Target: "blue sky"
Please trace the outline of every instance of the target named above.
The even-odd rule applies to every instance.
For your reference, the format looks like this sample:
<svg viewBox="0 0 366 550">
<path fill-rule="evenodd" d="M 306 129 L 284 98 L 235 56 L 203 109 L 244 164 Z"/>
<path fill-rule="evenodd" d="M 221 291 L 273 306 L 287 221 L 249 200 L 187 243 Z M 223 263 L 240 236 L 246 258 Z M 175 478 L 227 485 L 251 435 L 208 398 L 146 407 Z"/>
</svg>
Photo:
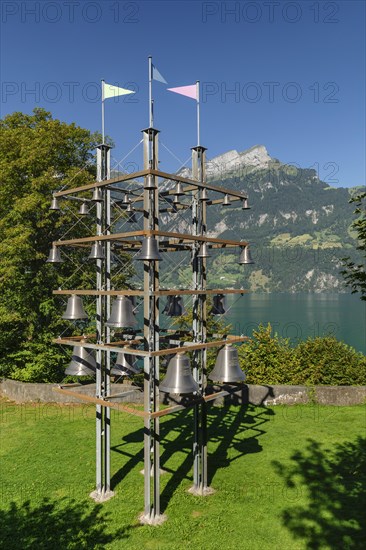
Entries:
<svg viewBox="0 0 366 550">
<path fill-rule="evenodd" d="M 256 144 L 265 144 L 270 155 L 284 162 L 318 169 L 321 178 L 333 186 L 352 186 L 365 184 L 365 1 L 270 1 L 215 2 L 185 1 L 146 2 L 98 1 L 2 1 L 1 5 L 1 76 L 2 82 L 1 115 L 18 110 L 30 113 L 35 106 L 42 106 L 64 121 L 76 123 L 93 131 L 101 128 L 101 103 L 97 96 L 101 77 L 110 83 L 137 89 L 136 95 L 106 101 L 106 130 L 115 142 L 114 158 L 120 160 L 140 141 L 140 130 L 148 125 L 147 57 L 152 54 L 154 63 L 172 87 L 201 81 L 202 144 L 207 147 L 209 159 L 229 149 L 244 150 Z M 167 92 L 164 85 L 154 81 L 155 125 L 161 132 L 161 169 L 176 170 L 180 163 L 165 147 L 170 150 L 183 162 L 190 156 L 190 147 L 196 145 L 195 105 L 193 100 Z M 141 166 L 141 150 L 137 150 L 122 163 L 131 162 L 130 169 Z"/>
</svg>

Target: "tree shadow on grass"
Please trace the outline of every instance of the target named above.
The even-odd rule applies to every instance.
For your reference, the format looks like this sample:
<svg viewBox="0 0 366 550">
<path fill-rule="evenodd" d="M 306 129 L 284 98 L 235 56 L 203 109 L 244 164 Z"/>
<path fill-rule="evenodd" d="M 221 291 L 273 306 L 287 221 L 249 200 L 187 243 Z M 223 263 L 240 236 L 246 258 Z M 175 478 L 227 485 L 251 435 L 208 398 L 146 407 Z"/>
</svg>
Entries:
<svg viewBox="0 0 366 550">
<path fill-rule="evenodd" d="M 276 470 L 289 487 L 297 488 L 299 493 L 305 489 L 308 501 L 307 505 L 294 505 L 282 511 L 282 520 L 284 524 L 292 533 L 294 538 L 301 539 L 305 542 L 306 548 L 311 550 L 326 548 L 349 550 L 360 550 L 366 548 L 366 438 L 359 437 L 353 442 L 347 442 L 337 445 L 331 450 L 324 448 L 319 442 L 309 439 L 305 450 L 296 452 L 291 458 L 294 462 L 289 465 L 284 465 L 277 462 L 273 463 Z"/>
<path fill-rule="evenodd" d="M 114 540 L 128 539 L 128 528 L 123 528 L 112 531 L 109 526 L 111 522 L 107 513 L 102 510 L 102 504 L 94 505 L 92 510 L 87 510 L 89 504 L 83 503 L 76 503 L 65 498 L 54 502 L 49 499 L 44 499 L 41 504 L 33 505 L 28 501 L 18 504 L 12 501 L 8 510 L 0 510 L 0 547 L 9 550 L 26 550 L 30 549 L 45 550 L 59 549 L 76 550 L 84 549 L 93 550 L 105 548 L 106 544 Z"/>
</svg>

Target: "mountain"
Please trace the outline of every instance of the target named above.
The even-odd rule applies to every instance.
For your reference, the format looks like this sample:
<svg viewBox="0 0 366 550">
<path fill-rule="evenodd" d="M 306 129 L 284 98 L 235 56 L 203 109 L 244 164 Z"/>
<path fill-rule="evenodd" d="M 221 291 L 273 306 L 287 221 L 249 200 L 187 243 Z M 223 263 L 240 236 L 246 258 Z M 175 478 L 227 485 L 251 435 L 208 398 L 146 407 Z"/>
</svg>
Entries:
<svg viewBox="0 0 366 550">
<path fill-rule="evenodd" d="M 340 259 L 348 255 L 357 260 L 355 233 L 351 229 L 354 206 L 347 201 L 361 188 L 335 188 L 320 180 L 315 170 L 286 165 L 271 157 L 263 145 L 258 145 L 242 152 L 229 151 L 207 162 L 207 180 L 227 187 L 246 192 L 249 198 L 250 210 L 243 210 L 233 205 L 227 207 L 215 206 L 208 208 L 208 231 L 211 236 L 238 240 L 242 239 L 250 242 L 255 266 L 241 266 L 237 264 L 238 252 L 231 250 L 213 254 L 209 260 L 210 286 L 245 287 L 253 291 L 290 292 L 309 291 L 318 292 L 345 291 L 340 268 Z M 170 230 L 190 231 L 190 210 L 186 215 L 176 214 L 164 219 Z M 189 268 L 183 268 L 178 271 L 180 285 L 185 286 L 190 280 Z M 190 170 L 185 168 L 180 173 L 187 177 L 191 176 Z M 176 281 L 176 276 L 167 274 L 167 278 Z"/>
</svg>

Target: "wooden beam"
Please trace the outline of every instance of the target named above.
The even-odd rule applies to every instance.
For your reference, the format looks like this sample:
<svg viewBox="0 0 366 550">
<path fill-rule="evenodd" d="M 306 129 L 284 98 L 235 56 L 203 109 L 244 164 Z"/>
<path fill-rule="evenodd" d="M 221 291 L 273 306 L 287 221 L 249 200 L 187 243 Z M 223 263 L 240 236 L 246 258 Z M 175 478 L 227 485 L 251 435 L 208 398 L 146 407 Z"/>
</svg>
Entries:
<svg viewBox="0 0 366 550">
<path fill-rule="evenodd" d="M 106 407 L 112 408 L 131 415 L 136 416 L 143 418 L 149 415 L 149 414 L 129 406 L 123 405 L 119 403 L 115 403 L 111 402 L 98 398 L 86 395 L 81 393 L 77 393 L 72 390 L 65 389 L 61 386 L 52 388 L 52 391 L 65 395 L 72 396 L 81 401 L 89 403 L 96 404 Z"/>
<path fill-rule="evenodd" d="M 107 180 L 99 182 L 95 182 L 81 186 L 73 188 L 68 189 L 54 193 L 54 197 L 61 197 L 63 196 L 90 190 L 92 190 L 95 188 L 105 187 L 115 183 L 119 183 L 147 175 L 152 172 L 149 170 L 142 170 L 135 173 L 117 177 Z"/>
<path fill-rule="evenodd" d="M 219 347 L 229 344 L 243 342 L 249 340 L 249 337 L 236 337 L 227 339 L 189 345 L 187 346 L 183 346 L 161 350 L 151 352 L 151 356 L 162 356 L 171 354 L 182 353 L 201 349 L 205 349 Z"/>
<path fill-rule="evenodd" d="M 167 232 L 156 230 L 141 230 L 137 231 L 124 233 L 118 233 L 107 235 L 94 236 L 53 242 L 53 245 L 57 246 L 70 245 L 78 245 L 81 243 L 100 241 L 117 241 L 120 239 L 124 239 L 131 237 L 157 236 L 170 237 L 170 238 L 186 242 L 191 242 L 195 241 L 219 244 L 226 246 L 245 246 L 249 243 L 245 241 L 237 241 L 217 238 L 208 236 L 184 234 L 172 232 Z M 139 244 L 135 241 L 125 241 L 130 245 Z"/>
<path fill-rule="evenodd" d="M 187 178 L 182 177 L 178 175 L 166 173 L 158 170 L 150 170 L 151 174 L 170 180 L 179 182 L 189 184 L 195 187 L 204 188 L 215 191 L 235 197 L 243 199 L 248 198 L 248 197 L 245 193 L 236 191 L 231 189 L 210 184 L 206 181 L 201 182 Z"/>
<path fill-rule="evenodd" d="M 100 290 L 102 291 L 94 290 L 64 290 L 58 289 L 60 290 L 54 290 L 53 293 L 55 295 L 79 295 L 102 296 L 120 296 L 118 295 L 127 296 L 143 296 L 144 292 L 141 290 L 114 290 L 106 291 Z"/>
<path fill-rule="evenodd" d="M 92 290 L 79 290 L 75 289 L 63 290 L 60 289 L 52 291 L 54 295 L 79 295 L 102 296 L 117 296 L 121 295 L 128 296 L 144 296 L 144 291 L 140 290 L 130 290 L 126 289 L 120 290 L 102 291 Z M 242 294 L 250 292 L 245 289 L 213 289 L 201 290 L 177 289 L 175 290 L 161 290 L 152 292 L 151 295 L 156 296 L 163 296 L 188 295 L 221 294 Z"/>
</svg>

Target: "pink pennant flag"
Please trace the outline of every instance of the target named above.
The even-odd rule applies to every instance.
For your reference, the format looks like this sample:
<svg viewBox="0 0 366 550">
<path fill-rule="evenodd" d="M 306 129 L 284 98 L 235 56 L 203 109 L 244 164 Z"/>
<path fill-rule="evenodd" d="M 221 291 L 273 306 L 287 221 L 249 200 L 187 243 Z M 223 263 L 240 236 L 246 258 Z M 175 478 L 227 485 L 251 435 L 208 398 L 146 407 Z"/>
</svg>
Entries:
<svg viewBox="0 0 366 550">
<path fill-rule="evenodd" d="M 193 85 L 170 88 L 167 90 L 169 91 L 180 94 L 193 99 L 198 100 L 197 93 L 197 86 L 198 85 L 194 84 Z"/>
</svg>

